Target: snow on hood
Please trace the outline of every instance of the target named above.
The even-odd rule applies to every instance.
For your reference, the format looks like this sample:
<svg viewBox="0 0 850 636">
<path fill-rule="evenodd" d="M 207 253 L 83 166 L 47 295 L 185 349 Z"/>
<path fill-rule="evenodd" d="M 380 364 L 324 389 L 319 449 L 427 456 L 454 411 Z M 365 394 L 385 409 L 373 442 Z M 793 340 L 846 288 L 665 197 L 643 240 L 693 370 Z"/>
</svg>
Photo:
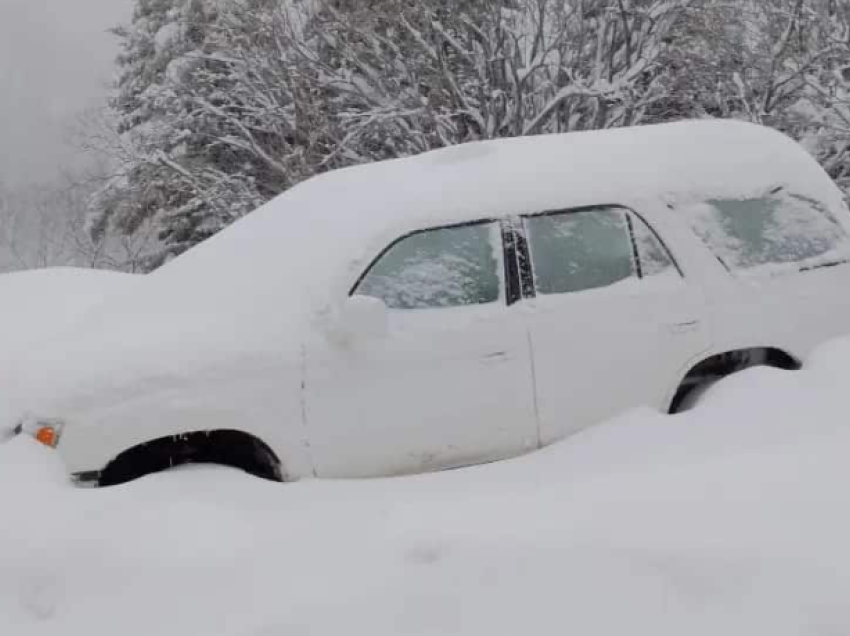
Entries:
<svg viewBox="0 0 850 636">
<path fill-rule="evenodd" d="M 125 289 L 139 278 L 135 276 L 112 271 L 65 267 L 57 267 L 9 273 L 0 275 L 0 354 L 5 358 L 28 349 L 72 324 L 91 308 L 110 296 Z"/>
<path fill-rule="evenodd" d="M 18 395 L 57 395 L 102 383 L 133 385 L 142 377 L 188 376 L 236 358 L 294 357 L 309 330 L 330 316 L 364 267 L 393 239 L 412 229 L 518 213 L 592 204 L 628 203 L 653 196 L 744 196 L 779 185 L 792 185 L 798 193 L 832 197 L 827 205 L 842 206 L 841 194 L 818 165 L 792 140 L 767 128 L 730 121 L 700 121 L 594 132 L 520 138 L 473 143 L 408 158 L 335 171 L 304 182 L 142 280 L 134 288 L 90 314 L 66 339 L 31 353 L 17 377 Z"/>
</svg>

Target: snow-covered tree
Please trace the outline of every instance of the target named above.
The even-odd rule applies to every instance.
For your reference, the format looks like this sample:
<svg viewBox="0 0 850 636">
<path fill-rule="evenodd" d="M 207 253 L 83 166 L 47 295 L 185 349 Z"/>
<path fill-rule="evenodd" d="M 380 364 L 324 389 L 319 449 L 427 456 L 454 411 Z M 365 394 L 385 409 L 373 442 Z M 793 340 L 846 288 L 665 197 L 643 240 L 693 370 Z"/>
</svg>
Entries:
<svg viewBox="0 0 850 636">
<path fill-rule="evenodd" d="M 96 233 L 113 227 L 130 236 L 141 227 L 156 227 L 164 248 L 148 263 L 151 267 L 214 233 L 287 188 L 319 172 L 351 164 L 403 156 L 470 140 L 612 127 L 695 117 L 735 117 L 777 127 L 801 141 L 850 192 L 850 3 L 831 0 L 477 0 L 138 0 L 132 24 L 116 31 L 123 43 L 117 92 L 112 104 L 119 122 L 111 141 L 117 174 L 97 197 L 89 227 Z"/>
<path fill-rule="evenodd" d="M 848 86 L 850 63 L 850 4 L 833 0 L 745 0 L 732 4 L 722 0 L 698 0 L 683 14 L 673 30 L 676 45 L 667 49 L 668 72 L 662 99 L 656 105 L 650 118 L 660 121 L 681 117 L 728 117 L 744 119 L 780 129 L 803 143 L 837 180 L 850 191 L 848 143 Z"/>
<path fill-rule="evenodd" d="M 87 224 L 90 199 L 94 190 L 100 186 L 98 180 L 91 180 L 91 175 L 74 175 L 66 174 L 49 182 L 23 186 L 0 193 L 0 272 L 52 266 L 72 266 L 111 269 L 132 272 L 145 271 L 149 255 L 156 252 L 157 245 L 154 227 L 148 222 L 132 234 L 116 232 L 91 232 Z"/>
<path fill-rule="evenodd" d="M 218 210 L 217 202 L 211 201 L 190 167 L 198 155 L 204 157 L 203 131 L 187 125 L 192 121 L 186 115 L 194 106 L 186 97 L 186 86 L 191 84 L 199 67 L 203 66 L 209 28 L 219 16 L 218 3 L 201 0 L 138 0 L 131 24 L 114 30 L 122 41 L 122 52 L 118 59 L 120 72 L 115 96 L 111 105 L 117 116 L 117 131 L 122 152 L 117 161 L 118 174 L 99 194 L 92 228 L 102 228 L 110 224 L 119 228 L 126 234 L 132 234 L 155 219 L 164 243 L 177 251 L 210 235 L 224 225 L 210 222 Z M 156 264 L 169 254 L 165 251 L 151 263 Z"/>
<path fill-rule="evenodd" d="M 691 2 L 687 0 L 603 0 L 572 2 L 549 0 L 511 0 L 491 1 L 445 0 L 411 3 L 400 0 L 374 0 L 363 3 L 322 3 L 303 39 L 293 38 L 290 46 L 298 52 L 297 60 L 304 77 L 316 79 L 326 108 L 333 112 L 339 129 L 337 155 L 354 162 L 404 155 L 468 140 L 639 124 L 647 108 L 658 98 L 664 68 L 659 64 L 676 18 Z"/>
</svg>

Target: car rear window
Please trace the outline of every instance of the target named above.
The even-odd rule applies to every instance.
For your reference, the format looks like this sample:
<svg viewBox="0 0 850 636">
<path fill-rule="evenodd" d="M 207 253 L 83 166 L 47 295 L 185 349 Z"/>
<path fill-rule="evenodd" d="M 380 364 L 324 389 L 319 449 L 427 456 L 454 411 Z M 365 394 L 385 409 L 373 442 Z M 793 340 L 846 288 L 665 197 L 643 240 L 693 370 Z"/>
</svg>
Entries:
<svg viewBox="0 0 850 636">
<path fill-rule="evenodd" d="M 815 200 L 799 195 L 779 190 L 764 197 L 741 199 L 711 199 L 685 207 L 685 212 L 693 229 L 720 261 L 731 271 L 755 270 L 772 265 L 798 265 L 802 268 L 845 262 L 850 256 L 850 239 L 843 227 L 826 207 Z"/>
</svg>

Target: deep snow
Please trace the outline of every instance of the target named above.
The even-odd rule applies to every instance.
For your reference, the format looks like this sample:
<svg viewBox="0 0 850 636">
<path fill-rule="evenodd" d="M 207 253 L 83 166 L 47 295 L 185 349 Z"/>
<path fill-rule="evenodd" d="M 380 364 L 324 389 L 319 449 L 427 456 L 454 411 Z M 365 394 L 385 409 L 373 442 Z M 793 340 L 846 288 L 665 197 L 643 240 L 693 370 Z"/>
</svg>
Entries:
<svg viewBox="0 0 850 636">
<path fill-rule="evenodd" d="M 732 377 L 711 390 L 697 410 L 673 417 L 637 410 L 550 448 L 517 460 L 471 469 L 389 480 L 279 484 L 260 481 L 228 469 L 191 467 L 112 489 L 80 490 L 68 485 L 55 454 L 22 437 L 0 447 L 0 634 L 83 636 L 291 636 L 300 634 L 437 635 L 597 634 L 708 635 L 844 635 L 850 633 L 850 550 L 848 390 L 850 339 L 824 346 L 799 373 L 758 368 Z"/>
</svg>

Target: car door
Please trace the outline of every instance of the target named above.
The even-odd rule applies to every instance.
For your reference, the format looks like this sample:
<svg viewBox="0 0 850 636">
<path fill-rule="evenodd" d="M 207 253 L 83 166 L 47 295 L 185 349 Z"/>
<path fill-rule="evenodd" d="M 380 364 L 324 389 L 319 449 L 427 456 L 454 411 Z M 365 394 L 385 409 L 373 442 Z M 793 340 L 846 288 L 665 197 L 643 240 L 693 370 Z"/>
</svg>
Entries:
<svg viewBox="0 0 850 636">
<path fill-rule="evenodd" d="M 685 280 L 669 252 L 654 231 L 637 215 L 624 207 L 606 206 L 528 216 L 522 219 L 535 297 L 525 300 L 536 372 L 536 392 L 542 444 L 546 444 L 639 404 L 665 408 L 685 367 L 710 346 L 710 331 L 702 294 Z"/>
<path fill-rule="evenodd" d="M 453 467 L 515 455 L 538 446 L 528 333 L 521 313 L 507 303 L 502 228 L 497 221 L 425 230 L 403 237 L 388 247 L 367 270 L 351 293 L 380 299 L 388 306 L 388 335 L 342 346 L 320 336 L 308 347 L 306 375 L 306 418 L 316 470 L 320 476 L 346 477 L 398 474 Z"/>
</svg>

